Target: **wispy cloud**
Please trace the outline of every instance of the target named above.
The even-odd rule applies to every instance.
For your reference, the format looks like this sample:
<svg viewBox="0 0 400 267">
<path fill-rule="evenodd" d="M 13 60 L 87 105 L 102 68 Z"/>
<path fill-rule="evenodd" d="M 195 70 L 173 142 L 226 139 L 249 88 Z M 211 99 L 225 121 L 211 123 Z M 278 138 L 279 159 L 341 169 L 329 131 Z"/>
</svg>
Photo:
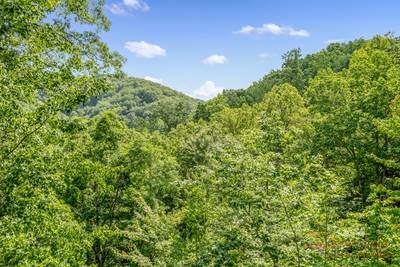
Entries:
<svg viewBox="0 0 400 267">
<path fill-rule="evenodd" d="M 150 8 L 147 3 L 142 0 L 123 0 L 122 2 L 110 4 L 105 6 L 112 14 L 117 15 L 122 15 L 120 16 L 127 15 L 133 11 L 139 11 L 146 12 L 150 10 Z"/>
<path fill-rule="evenodd" d="M 241 27 L 241 29 L 232 33 L 237 34 L 264 34 L 269 33 L 275 35 L 284 35 L 302 37 L 308 37 L 311 35 L 307 30 L 301 29 L 295 29 L 289 26 L 285 26 L 272 23 L 267 23 L 269 24 L 264 24 L 259 27 L 256 27 L 249 25 Z"/>
<path fill-rule="evenodd" d="M 147 11 L 151 8 L 147 5 L 147 3 L 141 0 L 123 0 L 123 4 L 127 7 L 136 10 Z"/>
<path fill-rule="evenodd" d="M 152 82 L 158 83 L 162 85 L 165 85 L 164 81 L 163 80 L 163 79 L 158 78 L 150 76 L 145 76 L 144 79 Z"/>
<path fill-rule="evenodd" d="M 263 59 L 270 58 L 271 56 L 271 54 L 267 53 L 262 53 L 258 54 L 259 57 Z"/>
<path fill-rule="evenodd" d="M 342 39 L 329 39 L 331 40 L 327 40 L 326 39 L 325 44 L 337 43 L 341 43 L 345 41 Z"/>
<path fill-rule="evenodd" d="M 214 54 L 215 55 L 211 55 L 203 60 L 203 63 L 206 64 L 212 64 L 210 65 L 219 64 L 224 64 L 227 60 L 227 58 L 226 57 L 222 55 L 218 55 Z"/>
<path fill-rule="evenodd" d="M 236 31 L 232 32 L 234 33 L 237 34 L 249 34 L 255 32 L 256 29 L 252 26 L 248 25 L 246 26 L 242 26 L 240 30 Z"/>
<path fill-rule="evenodd" d="M 212 81 L 208 80 L 204 82 L 204 83 L 200 88 L 194 91 L 194 95 L 193 96 L 200 99 L 207 100 L 219 94 L 223 91 L 224 88 L 220 86 L 218 86 Z"/>
<path fill-rule="evenodd" d="M 116 4 L 114 3 L 110 5 L 106 5 L 106 7 L 112 14 L 117 15 L 123 16 L 128 14 L 127 10 L 124 8 L 122 4 Z"/>
<path fill-rule="evenodd" d="M 151 44 L 144 41 L 129 41 L 125 43 L 124 47 L 129 51 L 135 54 L 136 56 L 146 58 L 153 58 L 159 56 L 166 56 L 166 50 L 155 44 Z"/>
</svg>

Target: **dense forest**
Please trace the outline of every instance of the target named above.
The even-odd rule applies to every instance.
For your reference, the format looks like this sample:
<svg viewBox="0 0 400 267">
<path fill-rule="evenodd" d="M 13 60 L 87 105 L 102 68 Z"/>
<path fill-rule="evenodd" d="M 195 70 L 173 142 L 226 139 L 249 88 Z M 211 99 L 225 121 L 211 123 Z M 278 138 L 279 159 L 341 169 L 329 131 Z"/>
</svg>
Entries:
<svg viewBox="0 0 400 267">
<path fill-rule="evenodd" d="M 111 27 L 99 3 L 79 0 L 57 1 L 36 0 L 32 1 L 0 1 L 0 266 L 400 266 L 400 39 L 391 34 L 329 45 L 319 52 L 304 56 L 298 48 L 284 54 L 281 68 L 273 71 L 246 89 L 226 91 L 210 101 L 199 101 L 152 82 L 126 76 L 121 70 L 124 59 L 109 49 L 98 35 Z M 78 24 L 87 25 L 88 31 L 79 31 L 74 27 Z"/>
<path fill-rule="evenodd" d="M 99 96 L 91 97 L 89 101 L 73 112 L 73 114 L 88 117 L 95 117 L 106 111 L 113 111 L 120 115 L 120 119 L 124 119 L 128 127 L 140 130 L 147 129 L 152 131 L 157 130 L 161 132 L 166 132 L 187 120 L 190 114 L 194 111 L 197 101 L 188 96 L 156 83 L 142 79 L 130 77 L 120 77 L 111 81 L 111 88 Z"/>
</svg>

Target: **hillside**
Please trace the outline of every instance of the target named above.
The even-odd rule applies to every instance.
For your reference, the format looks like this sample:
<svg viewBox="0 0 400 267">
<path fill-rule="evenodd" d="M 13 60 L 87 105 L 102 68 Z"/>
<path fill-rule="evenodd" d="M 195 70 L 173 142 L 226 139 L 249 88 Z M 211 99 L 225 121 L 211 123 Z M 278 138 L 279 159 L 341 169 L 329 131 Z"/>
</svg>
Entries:
<svg viewBox="0 0 400 267">
<path fill-rule="evenodd" d="M 137 78 L 121 78 L 123 59 L 102 42 L 100 32 L 110 26 L 102 13 L 104 1 L 1 1 L 0 7 L 0 74 L 0 266 L 141 266 L 187 266 L 192 267 L 243 266 L 400 267 L 400 38 L 390 34 L 339 44 L 331 44 L 317 53 L 303 56 L 297 48 L 284 55 L 282 67 L 269 73 L 245 90 L 227 91 L 210 101 L 200 102 L 163 86 Z M 132 41 L 128 48 L 150 58 L 167 55 L 167 51 L 154 44 Z M 258 29 L 248 26 L 241 30 L 257 34 L 263 29 L 280 29 L 278 25 L 268 24 Z M 95 27 L 96 31 L 76 31 L 69 20 Z M 188 68 L 173 51 L 173 46 L 168 46 L 170 61 Z M 282 33 L 303 35 L 307 32 L 284 27 Z M 209 73 L 221 67 L 225 59 L 215 54 L 221 65 L 213 69 L 203 66 Z M 152 52 L 142 53 L 147 46 Z M 110 87 L 110 77 L 116 80 Z"/>
<path fill-rule="evenodd" d="M 192 98 L 163 85 L 143 79 L 131 77 L 126 77 L 119 79 L 114 79 L 112 89 L 98 97 L 92 97 L 88 103 L 77 111 L 76 114 L 92 118 L 97 116 L 106 111 L 113 111 L 120 115 L 125 121 L 129 127 L 137 129 L 142 129 L 146 128 L 152 130 L 168 131 L 180 123 L 184 122 L 196 107 L 198 100 Z"/>
<path fill-rule="evenodd" d="M 329 69 L 338 72 L 348 67 L 351 56 L 354 51 L 362 47 L 366 41 L 362 39 L 356 39 L 356 40 L 348 42 L 330 44 L 325 48 L 315 53 L 303 56 L 300 49 L 293 49 L 282 56 L 282 64 L 281 68 L 271 71 L 259 80 L 255 82 L 246 89 L 234 90 L 224 90 L 224 92 L 210 101 L 200 104 L 195 114 L 195 118 L 208 120 L 213 113 L 220 111 L 223 106 L 227 106 L 231 108 L 237 108 L 244 104 L 253 105 L 262 101 L 266 93 L 270 92 L 275 85 L 289 83 L 293 85 L 303 94 L 310 81 L 322 70 Z"/>
</svg>

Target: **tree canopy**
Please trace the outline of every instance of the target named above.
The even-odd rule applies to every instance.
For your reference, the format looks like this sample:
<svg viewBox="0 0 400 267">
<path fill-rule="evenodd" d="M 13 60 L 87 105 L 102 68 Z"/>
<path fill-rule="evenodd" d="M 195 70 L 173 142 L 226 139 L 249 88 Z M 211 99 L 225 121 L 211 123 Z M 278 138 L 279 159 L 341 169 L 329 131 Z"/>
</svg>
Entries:
<svg viewBox="0 0 400 267">
<path fill-rule="evenodd" d="M 103 1 L 1 1 L 0 9 L 0 266 L 400 266 L 400 39 L 390 34 L 341 44 L 331 44 L 320 52 L 304 56 L 297 48 L 284 55 L 283 65 L 246 89 L 226 91 L 210 101 L 200 102 L 166 87 L 137 78 L 123 76 L 121 69 L 123 58 L 110 50 L 98 35 L 111 26 L 103 14 Z M 75 25 L 85 25 L 92 30 L 83 31 Z"/>
</svg>

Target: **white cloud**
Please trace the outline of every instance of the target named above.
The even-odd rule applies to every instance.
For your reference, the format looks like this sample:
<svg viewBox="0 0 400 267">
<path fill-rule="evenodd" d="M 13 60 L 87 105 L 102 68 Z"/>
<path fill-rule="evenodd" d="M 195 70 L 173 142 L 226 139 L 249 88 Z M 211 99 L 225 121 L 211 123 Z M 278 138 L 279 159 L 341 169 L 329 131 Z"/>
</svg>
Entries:
<svg viewBox="0 0 400 267">
<path fill-rule="evenodd" d="M 329 40 L 326 40 L 325 42 L 326 44 L 337 43 L 341 43 L 344 41 L 341 39 L 333 39 Z"/>
<path fill-rule="evenodd" d="M 110 5 L 105 6 L 112 14 L 117 15 L 127 15 L 133 10 L 141 11 L 146 12 L 150 10 L 150 8 L 147 4 L 147 3 L 142 0 L 123 0 L 122 2 L 118 3 L 114 3 Z"/>
<path fill-rule="evenodd" d="M 272 23 L 267 23 L 269 24 L 264 24 L 260 27 L 254 27 L 249 25 L 245 26 L 242 27 L 240 31 L 236 31 L 233 33 L 247 34 L 251 33 L 262 34 L 269 33 L 275 35 L 285 35 L 302 37 L 306 37 L 310 36 L 310 33 L 306 30 L 303 29 L 297 30 L 291 27 L 279 25 Z"/>
<path fill-rule="evenodd" d="M 124 5 L 118 4 L 112 3 L 114 4 L 108 5 L 106 5 L 106 7 L 112 14 L 117 15 L 127 15 L 128 13 L 123 6 Z"/>
<path fill-rule="evenodd" d="M 212 55 L 204 59 L 203 62 L 205 64 L 212 64 L 210 65 L 217 64 L 224 64 L 226 61 L 227 60 L 225 56 L 221 55 L 217 55 L 216 54 Z"/>
<path fill-rule="evenodd" d="M 239 34 L 247 34 L 251 33 L 255 31 L 255 28 L 252 26 L 248 25 L 246 26 L 242 26 L 240 30 L 239 31 L 235 31 L 232 33 Z"/>
<path fill-rule="evenodd" d="M 287 28 L 288 32 L 289 35 L 291 36 L 308 37 L 310 36 L 310 33 L 307 31 L 302 29 L 300 30 L 295 30 L 292 28 Z"/>
<path fill-rule="evenodd" d="M 151 76 L 145 76 L 144 79 L 152 82 L 158 83 L 162 85 L 164 85 L 164 81 L 162 79 L 153 77 Z"/>
<path fill-rule="evenodd" d="M 194 91 L 194 97 L 199 98 L 205 100 L 209 99 L 217 95 L 222 92 L 224 88 L 216 85 L 213 81 L 208 80 L 198 89 Z"/>
<path fill-rule="evenodd" d="M 276 24 L 263 24 L 262 26 L 257 28 L 257 33 L 261 33 L 259 34 L 266 33 L 271 33 L 276 35 L 284 33 L 283 32 L 283 28 L 280 26 Z"/>
<path fill-rule="evenodd" d="M 260 53 L 258 56 L 261 58 L 266 59 L 264 58 L 269 58 L 272 56 L 270 54 L 266 53 Z"/>
<path fill-rule="evenodd" d="M 127 41 L 124 46 L 125 48 L 139 57 L 149 58 L 153 58 L 159 56 L 166 56 L 166 50 L 157 45 L 148 43 L 144 41 Z"/>
<path fill-rule="evenodd" d="M 145 2 L 141 0 L 123 0 L 123 4 L 128 8 L 130 8 L 135 10 L 148 11 L 150 9 L 146 2 Z"/>
</svg>

